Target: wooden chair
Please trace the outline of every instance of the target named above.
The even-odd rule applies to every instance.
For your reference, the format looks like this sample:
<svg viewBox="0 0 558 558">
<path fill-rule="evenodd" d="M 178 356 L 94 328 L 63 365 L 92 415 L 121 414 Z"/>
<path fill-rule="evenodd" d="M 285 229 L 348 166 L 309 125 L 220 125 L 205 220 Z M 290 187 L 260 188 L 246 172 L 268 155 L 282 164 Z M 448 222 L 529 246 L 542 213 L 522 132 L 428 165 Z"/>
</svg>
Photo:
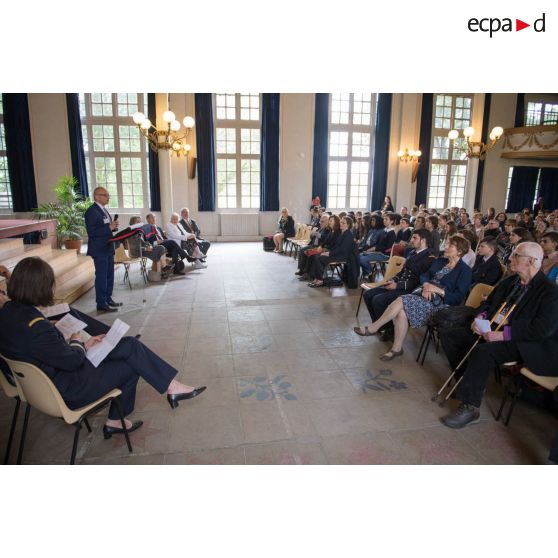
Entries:
<svg viewBox="0 0 558 558">
<path fill-rule="evenodd" d="M 146 259 L 142 254 L 140 245 L 140 257 L 133 258 L 129 256 L 122 242 L 115 251 L 114 262 L 115 266 L 122 265 L 125 271 L 123 281 L 128 283 L 130 290 L 132 290 L 132 285 L 130 279 L 130 267 L 137 262 L 140 266 L 140 271 L 145 284 L 148 284 L 146 265 Z"/>
<path fill-rule="evenodd" d="M 4 458 L 4 464 L 8 464 L 12 444 L 21 403 L 21 397 L 12 375 L 13 385 L 1 370 L 0 372 L 0 388 L 6 396 L 15 400 L 15 407 L 10 430 L 8 441 Z M 4 360 L 8 364 L 5 358 L 0 353 L 0 359 Z"/>
<path fill-rule="evenodd" d="M 363 283 L 360 285 L 361 289 L 360 297 L 356 313 L 357 318 L 359 313 L 364 293 L 364 292 L 383 285 L 391 279 L 400 271 L 404 264 L 406 260 L 404 257 L 398 256 L 391 256 L 387 264 L 383 280 L 378 282 L 370 283 Z"/>
<path fill-rule="evenodd" d="M 311 239 L 311 235 L 312 229 L 309 225 L 302 225 L 303 231 L 300 238 L 294 241 L 293 244 L 295 252 L 294 256 L 295 260 L 298 256 L 298 253 L 300 249 L 306 246 L 310 243 Z"/>
<path fill-rule="evenodd" d="M 508 400 L 511 396 L 511 404 L 504 424 L 508 426 L 518 397 L 522 391 L 522 384 L 526 379 L 534 383 L 551 392 L 558 388 L 558 377 L 550 376 L 542 376 L 534 373 L 526 367 L 522 367 L 519 374 L 515 374 L 511 375 L 508 385 L 505 390 L 503 399 L 495 420 L 499 421 Z"/>
<path fill-rule="evenodd" d="M 22 460 L 25 440 L 30 410 L 33 407 L 50 416 L 63 419 L 67 424 L 72 424 L 76 427 L 70 462 L 73 466 L 75 460 L 80 431 L 83 423 L 91 431 L 87 418 L 90 414 L 94 413 L 114 401 L 119 414 L 128 448 L 130 453 L 133 451 L 120 406 L 117 398 L 122 392 L 118 389 L 114 389 L 95 401 L 79 409 L 73 410 L 69 409 L 55 386 L 45 373 L 35 366 L 29 363 L 9 359 L 4 357 L 13 373 L 18 390 L 27 403 L 17 463 L 21 464 Z"/>
<path fill-rule="evenodd" d="M 293 244 L 293 242 L 299 239 L 300 239 L 304 225 L 300 223 L 296 223 L 295 226 L 295 236 L 293 237 L 285 238 L 284 240 L 284 244 L 283 248 L 286 254 L 290 244 L 291 250 L 290 255 L 292 254 Z"/>
</svg>

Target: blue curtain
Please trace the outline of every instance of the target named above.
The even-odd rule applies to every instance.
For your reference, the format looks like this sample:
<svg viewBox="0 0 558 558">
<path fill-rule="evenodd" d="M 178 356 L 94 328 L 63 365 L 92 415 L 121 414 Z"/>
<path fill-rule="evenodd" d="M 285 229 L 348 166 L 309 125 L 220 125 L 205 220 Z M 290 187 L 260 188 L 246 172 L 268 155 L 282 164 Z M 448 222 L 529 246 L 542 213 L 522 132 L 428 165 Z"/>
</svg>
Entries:
<svg viewBox="0 0 558 558">
<path fill-rule="evenodd" d="M 532 208 L 536 189 L 536 185 L 539 168 L 535 167 L 518 166 L 514 166 L 510 186 L 510 191 L 506 211 L 511 212 L 519 212 L 525 208 Z"/>
<path fill-rule="evenodd" d="M 390 137 L 392 102 L 392 94 L 379 94 L 376 114 L 374 161 L 370 210 L 382 209 L 383 201 L 386 194 L 387 181 L 389 157 Z"/>
<path fill-rule="evenodd" d="M 88 181 L 85 160 L 85 155 L 83 141 L 80 112 L 79 107 L 79 95 L 76 93 L 67 93 L 66 98 L 70 147 L 72 166 L 72 175 L 78 179 L 79 192 L 83 198 L 89 197 Z"/>
<path fill-rule="evenodd" d="M 279 130 L 280 104 L 280 94 L 276 93 L 262 94 L 262 114 L 261 137 L 260 208 L 261 211 L 277 211 L 279 207 Z"/>
<path fill-rule="evenodd" d="M 517 93 L 516 108 L 514 127 L 523 127 L 525 124 L 525 93 Z"/>
<path fill-rule="evenodd" d="M 161 211 L 160 173 L 159 172 L 159 160 L 158 153 L 149 148 L 148 153 L 149 179 L 150 201 L 150 211 Z M 152 123 L 156 123 L 157 121 L 155 93 L 148 93 L 148 99 L 147 116 Z"/>
<path fill-rule="evenodd" d="M 215 171 L 215 155 L 212 99 L 212 94 L 208 93 L 195 94 L 196 143 L 197 151 L 198 187 L 198 211 L 215 211 L 216 206 Z"/>
<path fill-rule="evenodd" d="M 482 195 L 485 161 L 483 160 L 479 162 L 476 185 L 474 207 L 480 209 Z M 483 123 L 482 128 L 481 141 L 489 141 L 488 136 L 488 130 L 490 113 L 491 103 L 491 94 L 487 93 L 485 96 L 485 101 L 483 115 Z"/>
<path fill-rule="evenodd" d="M 28 99 L 27 94 L 3 94 L 4 121 L 6 148 L 14 212 L 27 212 L 37 207 L 37 197 L 33 164 L 32 145 L 30 130 Z"/>
<path fill-rule="evenodd" d="M 327 207 L 328 156 L 328 130 L 330 94 L 324 93 L 319 93 L 315 95 L 315 112 L 314 135 L 313 166 L 312 197 L 319 196 L 322 207 Z M 311 200 L 307 200 L 309 206 Z"/>
<path fill-rule="evenodd" d="M 425 93 L 422 97 L 421 118 L 419 141 L 419 148 L 422 152 L 420 165 L 417 174 L 417 181 L 415 197 L 415 204 L 427 203 L 428 187 L 428 182 L 430 167 L 431 144 L 432 138 L 432 128 L 433 106 L 434 95 Z"/>
<path fill-rule="evenodd" d="M 545 207 L 551 210 L 558 208 L 558 168 L 542 168 L 540 176 L 539 191 L 538 196 L 544 198 Z"/>
</svg>

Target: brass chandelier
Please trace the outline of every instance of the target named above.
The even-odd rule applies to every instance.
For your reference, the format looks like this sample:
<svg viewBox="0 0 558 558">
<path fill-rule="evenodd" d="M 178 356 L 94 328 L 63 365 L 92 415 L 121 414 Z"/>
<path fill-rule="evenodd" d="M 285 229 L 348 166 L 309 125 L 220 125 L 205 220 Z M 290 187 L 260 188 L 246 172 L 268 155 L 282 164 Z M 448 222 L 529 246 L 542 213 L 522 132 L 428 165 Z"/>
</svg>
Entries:
<svg viewBox="0 0 558 558">
<path fill-rule="evenodd" d="M 494 147 L 503 134 L 503 128 L 499 126 L 495 126 L 489 135 L 490 143 L 478 142 L 472 141 L 471 139 L 475 132 L 474 127 L 466 127 L 463 131 L 463 136 L 465 140 L 465 155 L 467 159 L 476 158 L 480 160 L 484 160 L 488 151 Z M 452 130 L 448 133 L 448 137 L 452 142 L 452 147 L 456 149 L 456 143 L 459 136 L 459 130 Z"/>
<path fill-rule="evenodd" d="M 169 110 L 164 112 L 163 119 L 167 125 L 166 129 L 159 130 L 151 122 L 143 112 L 136 112 L 132 117 L 134 122 L 142 134 L 148 142 L 150 148 L 155 152 L 162 150 L 168 150 L 179 157 L 184 156 L 187 158 L 192 146 L 185 141 L 195 124 L 195 120 L 190 116 L 186 116 L 183 120 L 184 131 L 181 131 L 181 123 L 177 120 L 174 112 Z"/>
</svg>

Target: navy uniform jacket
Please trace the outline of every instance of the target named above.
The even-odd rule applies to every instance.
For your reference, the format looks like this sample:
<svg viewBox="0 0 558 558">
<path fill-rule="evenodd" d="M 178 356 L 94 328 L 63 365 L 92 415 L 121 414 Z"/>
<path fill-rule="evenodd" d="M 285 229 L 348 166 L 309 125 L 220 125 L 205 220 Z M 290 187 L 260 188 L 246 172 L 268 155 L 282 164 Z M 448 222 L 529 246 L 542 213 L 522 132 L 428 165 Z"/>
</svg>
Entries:
<svg viewBox="0 0 558 558">
<path fill-rule="evenodd" d="M 420 283 L 420 277 L 428 271 L 434 260 L 429 249 L 425 249 L 418 253 L 414 249 L 410 254 L 406 260 L 402 268 L 392 279 L 396 284 L 397 290 L 401 290 L 407 292 L 412 292 Z"/>
<path fill-rule="evenodd" d="M 329 252 L 329 256 L 336 259 L 340 261 L 346 261 L 354 246 L 354 238 L 352 232 L 348 230 L 340 234 L 337 239 L 334 245 L 330 248 Z"/>
<path fill-rule="evenodd" d="M 85 376 L 90 374 L 96 370 L 86 358 L 85 348 L 81 342 L 73 341 L 69 344 L 55 326 L 49 322 L 36 307 L 8 301 L 0 311 L 0 352 L 9 358 L 33 364 L 39 367 L 53 382 L 64 399 L 69 398 L 84 387 L 86 380 Z"/>
<path fill-rule="evenodd" d="M 463 303 L 471 285 L 472 277 L 472 270 L 461 258 L 454 268 L 440 279 L 440 286 L 445 292 L 443 302 L 451 306 L 456 306 Z M 446 258 L 440 258 L 435 261 L 427 272 L 421 276 L 421 284 L 432 281 L 436 273 L 442 269 L 448 262 Z"/>
<path fill-rule="evenodd" d="M 110 222 L 106 223 L 107 216 L 97 203 L 93 203 L 87 210 L 85 214 L 85 221 L 88 237 L 88 244 L 87 255 L 94 257 L 114 255 L 114 243 L 107 242 L 114 236 L 110 228 Z"/>
<path fill-rule="evenodd" d="M 482 283 L 489 285 L 495 285 L 501 277 L 503 273 L 501 264 L 496 254 L 493 254 L 488 260 L 484 261 L 484 256 L 480 255 L 477 256 L 475 264 L 473 268 L 473 284 Z"/>
<path fill-rule="evenodd" d="M 185 219 L 181 219 L 179 222 L 182 226 L 188 233 L 195 234 L 198 239 L 200 238 L 201 232 L 195 221 L 193 219 L 189 219 L 190 224 L 189 226 Z"/>
</svg>

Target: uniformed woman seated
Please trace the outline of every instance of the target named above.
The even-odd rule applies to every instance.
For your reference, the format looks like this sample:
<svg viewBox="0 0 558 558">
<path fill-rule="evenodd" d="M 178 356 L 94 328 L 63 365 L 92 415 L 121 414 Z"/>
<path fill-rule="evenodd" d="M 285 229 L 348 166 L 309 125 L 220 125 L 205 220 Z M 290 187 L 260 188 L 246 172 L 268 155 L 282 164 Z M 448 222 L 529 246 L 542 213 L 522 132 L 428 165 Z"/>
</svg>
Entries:
<svg viewBox="0 0 558 558">
<path fill-rule="evenodd" d="M 137 382 L 141 377 L 161 394 L 166 394 L 171 408 L 176 408 L 180 400 L 194 398 L 203 391 L 206 387 L 194 388 L 183 384 L 174 379 L 178 372 L 134 337 L 124 337 L 96 369 L 86 358 L 86 351 L 101 341 L 104 335 L 96 335 L 83 344 L 80 333 L 73 334 L 68 342 L 53 324 L 44 317 L 37 307 L 45 307 L 53 304 L 55 281 L 53 270 L 45 261 L 35 257 L 22 259 L 14 269 L 9 282 L 7 295 L 9 299 L 0 310 L 0 353 L 11 359 L 30 363 L 39 367 L 51 380 L 70 409 L 80 408 L 96 400 L 116 387 L 123 392 L 118 398 L 124 416 L 131 414 L 134 408 Z M 112 403 L 103 431 L 106 438 L 123 432 L 116 407 Z M 130 432 L 140 427 L 142 421 L 125 421 L 126 427 Z"/>
</svg>

